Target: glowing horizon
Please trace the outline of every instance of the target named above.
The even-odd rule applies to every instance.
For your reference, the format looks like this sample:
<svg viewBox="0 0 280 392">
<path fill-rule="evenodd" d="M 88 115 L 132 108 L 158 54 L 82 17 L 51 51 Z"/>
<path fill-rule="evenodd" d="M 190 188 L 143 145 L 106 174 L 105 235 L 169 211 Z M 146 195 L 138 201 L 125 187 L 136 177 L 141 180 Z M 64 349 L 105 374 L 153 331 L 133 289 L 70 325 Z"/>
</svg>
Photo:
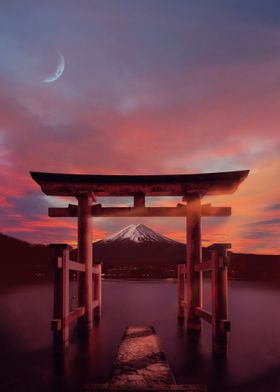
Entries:
<svg viewBox="0 0 280 392">
<path fill-rule="evenodd" d="M 231 242 L 234 252 L 280 254 L 280 187 L 279 183 L 280 119 L 280 29 L 274 6 L 267 4 L 265 11 L 259 3 L 237 1 L 234 6 L 215 2 L 199 4 L 194 0 L 186 2 L 175 0 L 171 2 L 123 0 L 119 2 L 109 1 L 77 2 L 69 0 L 66 7 L 51 0 L 42 5 L 32 0 L 16 1 L 2 5 L 0 19 L 2 28 L 0 74 L 1 85 L 0 100 L 0 192 L 1 232 L 34 243 L 68 242 L 73 244 L 76 240 L 76 219 L 47 218 L 47 207 L 66 205 L 75 201 L 44 196 L 29 175 L 29 170 L 49 172 L 113 174 L 157 174 L 218 172 L 251 169 L 249 176 L 234 195 L 208 198 L 213 206 L 232 206 L 232 216 L 226 219 L 203 218 L 203 245 L 221 241 Z M 185 219 L 140 219 L 135 222 L 123 218 L 114 220 L 97 218 L 94 222 L 94 239 L 105 237 L 130 223 L 143 223 L 162 234 L 181 241 L 185 239 Z M 49 85 L 40 82 L 57 67 L 57 47 L 65 58 L 65 70 L 59 79 Z M 128 201 L 115 199 L 111 203 L 126 205 Z M 148 204 L 162 202 L 149 200 Z"/>
</svg>

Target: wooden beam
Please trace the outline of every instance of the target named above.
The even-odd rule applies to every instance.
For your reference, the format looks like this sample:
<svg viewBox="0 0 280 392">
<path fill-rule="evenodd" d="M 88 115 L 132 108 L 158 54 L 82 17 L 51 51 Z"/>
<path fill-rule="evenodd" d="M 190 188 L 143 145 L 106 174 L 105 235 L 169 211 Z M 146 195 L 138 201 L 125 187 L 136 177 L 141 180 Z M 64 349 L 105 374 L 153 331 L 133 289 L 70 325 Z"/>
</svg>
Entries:
<svg viewBox="0 0 280 392">
<path fill-rule="evenodd" d="M 83 272 L 85 272 L 85 264 L 80 263 L 72 261 L 69 261 L 69 270 Z"/>
<path fill-rule="evenodd" d="M 188 303 L 187 310 L 187 327 L 189 331 L 197 332 L 201 332 L 201 319 L 197 315 L 195 311 L 196 307 L 202 308 L 203 304 L 202 281 L 202 273 L 195 270 L 195 266 L 202 262 L 201 224 L 201 199 L 199 195 L 195 194 L 190 197 L 186 198 L 187 202 L 187 212 L 186 216 L 187 230 L 187 236 L 186 240 L 187 246 L 187 299 Z"/>
<path fill-rule="evenodd" d="M 92 302 L 92 309 L 94 309 L 98 307 L 99 306 L 99 302 L 96 300 Z"/>
<path fill-rule="evenodd" d="M 231 243 L 214 243 L 207 247 L 208 250 L 219 249 L 217 250 L 231 249 Z"/>
<path fill-rule="evenodd" d="M 61 329 L 61 319 L 53 319 L 51 322 L 51 331 L 56 332 L 60 331 Z"/>
<path fill-rule="evenodd" d="M 85 314 L 85 308 L 83 307 L 77 307 L 75 310 L 69 313 L 69 323 L 71 323 L 81 317 Z"/>
<path fill-rule="evenodd" d="M 212 314 L 203 309 L 199 307 L 196 307 L 195 310 L 196 315 L 211 324 L 212 322 Z"/>
<path fill-rule="evenodd" d="M 186 217 L 186 205 L 181 204 L 176 207 L 102 207 L 101 204 L 96 204 L 91 207 L 91 212 L 92 216 L 99 217 L 158 217 L 162 216 L 171 217 Z M 231 207 L 213 207 L 208 204 L 201 206 L 201 216 L 206 217 L 216 217 L 231 216 Z M 49 208 L 48 213 L 50 217 L 77 217 L 78 210 L 77 206 L 69 205 L 68 208 Z"/>
<path fill-rule="evenodd" d="M 54 258 L 53 262 L 53 266 L 56 268 L 62 268 L 62 257 L 58 256 L 57 258 Z"/>
<path fill-rule="evenodd" d="M 220 320 L 220 326 L 222 331 L 225 332 L 230 332 L 231 326 L 231 324 L 229 320 Z"/>
<path fill-rule="evenodd" d="M 66 348 L 68 346 L 69 336 L 69 248 L 65 247 L 62 252 L 62 307 L 62 338 L 63 344 L 64 344 Z"/>
<path fill-rule="evenodd" d="M 94 302 L 97 302 L 97 305 L 94 310 L 94 319 L 99 320 L 101 316 L 101 312 L 102 294 L 102 264 L 100 263 L 94 266 L 96 272 L 93 276 L 94 284 L 93 290 L 94 288 Z"/>
<path fill-rule="evenodd" d="M 77 193 L 83 191 L 92 192 L 97 196 L 133 196 L 138 193 L 143 193 L 147 196 L 179 196 L 196 193 L 202 196 L 206 195 L 229 194 L 235 192 L 239 185 L 248 175 L 249 170 L 241 171 L 193 174 L 169 175 L 101 175 L 71 174 L 31 172 L 32 178 L 40 185 L 43 192 L 48 195 L 59 196 L 76 196 Z"/>
<path fill-rule="evenodd" d="M 178 280 L 177 291 L 178 307 L 178 311 L 177 314 L 179 319 L 183 319 L 185 314 L 184 310 L 185 288 L 185 273 L 186 267 L 185 269 L 185 264 L 178 264 L 177 269 L 177 276 Z"/>
<path fill-rule="evenodd" d="M 201 216 L 208 217 L 216 216 L 218 217 L 227 216 L 231 216 L 231 207 L 214 207 L 209 203 L 207 204 L 205 204 L 201 205 Z M 181 203 L 178 203 L 177 206 L 178 210 L 179 208 L 181 209 L 181 213 L 186 213 L 186 205 Z"/>
<path fill-rule="evenodd" d="M 55 268 L 54 271 L 54 295 L 53 300 L 54 298 L 53 309 L 53 317 L 54 319 L 58 319 L 60 320 L 62 316 L 62 255 L 61 257 L 62 251 L 63 250 L 57 247 L 55 248 L 54 249 L 54 253 L 53 264 L 60 264 L 60 268 Z M 52 329 L 54 332 L 53 337 L 53 341 L 58 348 L 60 346 L 62 342 L 62 337 L 61 328 L 60 326 L 60 330 L 56 330 Z M 60 254 L 60 256 L 57 255 Z"/>
<path fill-rule="evenodd" d="M 99 270 L 98 265 L 94 265 L 93 268 L 93 274 L 98 274 L 99 272 Z"/>
<path fill-rule="evenodd" d="M 81 317 L 85 314 L 85 308 L 83 307 L 78 307 L 73 311 L 68 314 L 68 322 L 69 324 Z M 51 323 L 51 329 L 52 331 L 57 332 L 61 330 L 61 319 L 53 319 Z"/>
<path fill-rule="evenodd" d="M 59 350 L 62 348 L 63 351 L 68 347 L 69 331 L 68 317 L 69 313 L 69 253 L 71 249 L 71 246 L 64 244 L 51 244 L 49 245 L 53 252 L 53 263 L 55 275 L 54 284 L 54 297 L 53 318 L 61 320 L 61 326 L 60 330 L 54 330 L 53 340 Z"/>
<path fill-rule="evenodd" d="M 85 272 L 85 264 L 80 263 L 70 260 L 69 259 L 68 265 L 68 269 L 74 271 L 81 272 Z M 62 268 L 62 259 L 63 258 L 59 257 L 56 259 L 55 266 L 57 268 Z M 94 274 L 98 274 L 99 272 L 99 266 L 98 264 L 94 266 L 93 265 L 92 273 Z"/>
<path fill-rule="evenodd" d="M 197 264 L 196 264 L 194 268 L 196 272 L 205 271 L 207 271 L 212 270 L 213 266 L 212 260 L 208 260 L 208 261 Z"/>
<path fill-rule="evenodd" d="M 92 271 L 93 267 L 92 262 L 92 219 L 91 210 L 93 199 L 92 193 L 77 194 L 78 202 L 78 262 L 85 265 L 85 272 L 83 275 L 79 274 L 79 306 L 85 307 L 85 322 L 88 330 L 92 329 L 93 324 L 92 301 Z"/>
<path fill-rule="evenodd" d="M 215 217 L 231 216 L 231 207 L 214 207 L 210 205 L 212 204 L 205 204 L 207 205 L 202 205 L 202 210 L 201 212 L 202 216 L 206 217 L 210 217 L 217 216 Z"/>
<path fill-rule="evenodd" d="M 143 193 L 138 193 L 134 195 L 134 207 L 145 207 L 145 194 Z"/>
<path fill-rule="evenodd" d="M 74 271 L 81 272 L 85 272 L 85 264 L 80 263 L 70 260 L 69 259 L 68 265 L 68 269 Z M 56 261 L 55 266 L 57 268 L 62 268 L 62 261 L 61 257 L 58 257 Z M 94 273 L 96 273 L 94 269 L 93 272 Z"/>
<path fill-rule="evenodd" d="M 68 208 L 63 207 L 61 208 L 49 208 L 48 211 L 48 216 L 51 217 L 77 217 L 77 206 L 71 206 L 71 208 L 69 204 Z"/>
<path fill-rule="evenodd" d="M 212 307 L 213 319 L 212 342 L 214 353 L 219 354 L 226 354 L 227 350 L 227 332 L 230 328 L 230 324 L 227 320 L 228 306 L 228 271 L 227 264 L 224 260 L 227 256 L 227 249 L 230 248 L 230 244 L 214 244 L 211 248 L 211 256 L 213 264 L 212 279 Z"/>
</svg>

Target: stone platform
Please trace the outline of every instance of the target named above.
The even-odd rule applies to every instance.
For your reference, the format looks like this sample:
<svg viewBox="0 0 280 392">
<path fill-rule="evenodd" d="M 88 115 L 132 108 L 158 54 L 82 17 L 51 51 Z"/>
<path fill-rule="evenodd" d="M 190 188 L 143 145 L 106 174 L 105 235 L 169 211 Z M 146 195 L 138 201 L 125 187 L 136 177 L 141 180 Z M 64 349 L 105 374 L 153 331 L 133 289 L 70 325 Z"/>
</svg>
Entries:
<svg viewBox="0 0 280 392">
<path fill-rule="evenodd" d="M 143 391 L 176 391 L 201 392 L 206 391 L 205 385 L 177 385 L 165 355 L 160 346 L 159 340 L 153 327 L 131 326 L 126 329 L 115 360 L 108 378 L 107 383 L 103 384 L 90 384 L 85 386 L 84 392 L 113 391 Z"/>
<path fill-rule="evenodd" d="M 128 386 L 130 385 L 122 386 L 118 386 L 110 384 L 90 384 L 85 387 L 84 391 L 89 392 L 103 392 L 107 391 L 112 392 L 133 392 L 131 391 L 140 392 L 168 392 L 166 391 L 173 392 L 207 392 L 205 385 L 196 384 L 190 385 L 192 384 L 184 384 L 176 385 L 178 384 L 168 385 L 164 384 L 164 385 L 160 384 L 137 386 Z"/>
</svg>

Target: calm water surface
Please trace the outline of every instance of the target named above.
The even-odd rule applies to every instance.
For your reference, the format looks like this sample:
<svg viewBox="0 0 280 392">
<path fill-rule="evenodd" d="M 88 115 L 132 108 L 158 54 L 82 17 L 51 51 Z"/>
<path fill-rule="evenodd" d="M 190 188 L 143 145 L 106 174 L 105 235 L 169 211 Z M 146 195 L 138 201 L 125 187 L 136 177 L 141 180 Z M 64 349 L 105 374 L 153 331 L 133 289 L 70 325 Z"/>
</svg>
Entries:
<svg viewBox="0 0 280 392">
<path fill-rule="evenodd" d="M 280 389 L 280 311 L 280 284 L 237 282 L 229 282 L 229 318 L 232 324 L 232 330 L 229 334 L 229 354 L 226 362 L 216 362 L 211 355 L 211 329 L 207 323 L 203 323 L 203 332 L 199 341 L 192 341 L 186 332 L 185 327 L 177 322 L 176 313 L 176 283 L 161 281 L 140 282 L 130 281 L 103 281 L 103 313 L 101 321 L 96 325 L 88 338 L 82 337 L 73 326 L 71 333 L 71 341 L 68 353 L 63 359 L 53 355 L 50 321 L 52 317 L 52 286 L 48 284 L 37 284 L 9 289 L 1 292 L 0 302 L 1 314 L 0 334 L 1 360 L 1 391 L 79 391 L 86 382 L 103 382 L 108 374 L 126 325 L 153 325 L 158 333 L 164 350 L 178 383 L 205 383 L 211 391 L 251 391 L 263 392 Z M 209 283 L 205 283 L 204 292 L 205 307 L 210 310 Z M 76 289 L 72 286 L 73 296 Z"/>
</svg>

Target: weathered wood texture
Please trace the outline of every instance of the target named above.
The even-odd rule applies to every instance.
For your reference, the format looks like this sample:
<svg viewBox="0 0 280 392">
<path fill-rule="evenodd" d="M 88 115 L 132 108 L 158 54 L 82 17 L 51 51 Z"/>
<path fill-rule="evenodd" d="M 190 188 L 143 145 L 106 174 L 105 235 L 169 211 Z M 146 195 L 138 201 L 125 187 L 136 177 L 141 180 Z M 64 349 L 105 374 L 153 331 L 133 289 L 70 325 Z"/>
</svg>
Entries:
<svg viewBox="0 0 280 392">
<path fill-rule="evenodd" d="M 48 195 L 76 196 L 77 192 L 84 191 L 91 191 L 97 196 L 132 196 L 142 194 L 149 196 L 180 196 L 188 194 L 197 193 L 201 195 L 224 194 L 229 194 L 234 192 L 238 186 L 247 176 L 249 172 L 248 170 L 240 171 L 212 173 L 173 175 L 88 175 L 33 172 L 30 173 L 33 179 L 40 185 L 43 192 Z"/>
<path fill-rule="evenodd" d="M 213 353 L 218 354 L 226 354 L 227 350 L 227 334 L 230 330 L 230 323 L 227 319 L 228 315 L 228 262 L 227 250 L 232 246 L 229 244 L 214 244 L 208 247 L 211 252 L 211 260 L 206 262 L 195 265 L 194 270 L 198 272 L 205 270 L 210 270 L 212 274 L 212 313 L 208 312 L 200 306 L 195 306 L 194 313 L 197 318 L 202 319 L 212 324 L 212 343 Z M 184 305 L 189 313 L 190 303 L 183 301 Z"/>
<path fill-rule="evenodd" d="M 212 323 L 212 314 L 201 308 L 197 307 L 195 309 L 195 314 L 199 317 L 210 323 Z"/>
<path fill-rule="evenodd" d="M 54 286 L 53 319 L 60 319 L 61 329 L 53 329 L 53 339 L 54 343 L 60 344 L 62 343 L 65 349 L 67 347 L 69 338 L 69 320 L 68 322 L 69 304 L 69 251 L 71 247 L 65 244 L 53 244 L 49 246 L 53 249 L 53 264 L 55 268 L 54 271 Z M 60 262 L 61 268 L 57 267 Z"/>
<path fill-rule="evenodd" d="M 69 255 L 71 247 L 65 244 L 51 244 L 50 247 L 54 250 L 53 258 L 53 262 L 55 274 L 54 287 L 54 298 L 53 319 L 51 323 L 51 330 L 53 331 L 54 343 L 56 343 L 64 349 L 68 346 L 69 336 L 69 327 L 72 322 L 86 315 L 86 309 L 83 305 L 70 312 L 69 299 L 69 270 L 74 270 L 84 274 L 86 266 L 73 261 L 69 259 Z M 101 305 L 102 301 L 101 292 L 101 288 L 102 264 L 96 264 L 91 270 L 91 281 L 92 279 L 92 274 L 96 284 L 94 300 L 92 300 L 92 291 L 91 294 L 91 300 L 90 304 L 91 308 L 91 314 L 94 313 L 99 319 L 101 312 Z M 81 270 L 77 265 L 82 265 L 84 269 Z"/>
<path fill-rule="evenodd" d="M 212 341 L 214 353 L 221 354 L 226 354 L 227 348 L 227 333 L 230 328 L 230 324 L 227 319 L 228 315 L 228 279 L 227 256 L 227 249 L 230 244 L 217 244 L 211 247 L 212 254 L 211 254 L 213 266 L 212 275 Z"/>
<path fill-rule="evenodd" d="M 67 317 L 68 317 L 68 323 L 70 324 L 74 321 L 81 317 L 85 314 L 85 308 L 78 307 L 73 311 L 70 312 Z M 62 327 L 61 319 L 53 319 L 51 325 L 51 329 L 53 332 L 58 331 L 59 331 L 63 328 Z"/>
<path fill-rule="evenodd" d="M 95 264 L 94 270 L 97 272 L 93 275 L 94 279 L 94 286 L 93 284 L 94 290 L 94 299 L 97 303 L 97 305 L 98 306 L 94 307 L 94 318 L 98 320 L 101 316 L 101 312 L 102 294 L 102 265 L 100 264 Z"/>
<path fill-rule="evenodd" d="M 202 308 L 202 302 L 203 298 L 202 293 L 202 272 L 194 270 L 196 266 L 201 264 L 202 260 L 201 228 L 201 201 L 199 196 L 195 195 L 187 199 L 187 276 L 187 297 L 188 301 L 187 312 L 187 327 L 189 331 L 201 331 L 201 318 L 196 314 L 195 310 L 197 307 Z"/>
<path fill-rule="evenodd" d="M 204 271 L 208 271 L 212 270 L 213 266 L 212 260 L 208 260 L 204 262 L 202 262 L 200 263 L 195 265 L 194 268 L 195 271 L 198 272 Z"/>
<path fill-rule="evenodd" d="M 162 216 L 171 217 L 185 217 L 187 213 L 186 209 L 186 205 L 182 205 L 180 204 L 176 207 L 129 207 L 104 207 L 100 204 L 96 204 L 91 207 L 91 212 L 92 216 L 99 217 L 158 217 Z M 210 204 L 206 204 L 201 206 L 201 216 L 206 217 L 214 217 L 231 216 L 231 207 L 214 207 Z M 49 208 L 48 213 L 50 217 L 78 217 L 78 206 L 69 204 L 67 208 Z"/>
<path fill-rule="evenodd" d="M 177 288 L 178 292 L 177 291 L 178 301 L 178 318 L 182 319 L 183 318 L 184 318 L 185 309 L 184 305 L 185 295 L 185 264 L 178 264 L 177 269 L 177 274 L 178 284 Z"/>
<path fill-rule="evenodd" d="M 69 321 L 68 317 L 69 313 L 69 262 L 69 249 L 65 248 L 63 249 L 62 258 L 62 339 L 65 346 L 67 346 L 69 341 Z"/>
<path fill-rule="evenodd" d="M 85 274 L 79 277 L 79 306 L 85 307 L 85 322 L 87 329 L 91 330 L 93 323 L 92 300 L 93 302 L 92 293 L 93 288 L 92 279 L 92 224 L 91 207 L 93 200 L 92 194 L 88 193 L 83 193 L 77 196 L 78 200 L 78 262 L 85 265 Z"/>
</svg>

